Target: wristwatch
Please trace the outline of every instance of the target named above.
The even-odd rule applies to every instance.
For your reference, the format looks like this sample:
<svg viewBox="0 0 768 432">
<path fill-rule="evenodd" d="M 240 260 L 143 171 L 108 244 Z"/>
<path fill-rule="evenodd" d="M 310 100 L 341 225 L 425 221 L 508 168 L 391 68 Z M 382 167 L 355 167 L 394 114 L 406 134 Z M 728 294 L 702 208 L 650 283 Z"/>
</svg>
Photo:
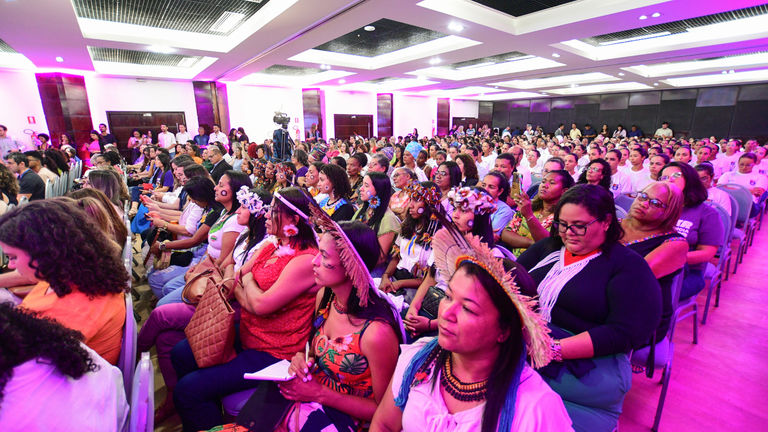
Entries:
<svg viewBox="0 0 768 432">
<path fill-rule="evenodd" d="M 159 249 L 161 252 L 166 250 L 167 246 L 167 242 L 161 242 L 159 246 Z"/>
</svg>

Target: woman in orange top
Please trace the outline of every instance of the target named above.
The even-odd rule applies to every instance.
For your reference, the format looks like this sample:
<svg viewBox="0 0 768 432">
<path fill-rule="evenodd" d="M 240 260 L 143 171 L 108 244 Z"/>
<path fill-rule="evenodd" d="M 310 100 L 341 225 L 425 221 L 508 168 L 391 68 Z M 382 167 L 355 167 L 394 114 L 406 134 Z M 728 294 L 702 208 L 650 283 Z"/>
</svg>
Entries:
<svg viewBox="0 0 768 432">
<path fill-rule="evenodd" d="M 81 332 L 85 337 L 84 343 L 112 364 L 116 364 L 119 356 L 126 311 L 124 297 L 129 277 L 122 262 L 120 248 L 108 238 L 73 200 L 64 197 L 33 202 L 0 216 L 0 246 L 9 259 L 9 268 L 14 269 L 37 285 L 24 300 L 21 306 L 59 321 L 62 325 Z"/>
</svg>

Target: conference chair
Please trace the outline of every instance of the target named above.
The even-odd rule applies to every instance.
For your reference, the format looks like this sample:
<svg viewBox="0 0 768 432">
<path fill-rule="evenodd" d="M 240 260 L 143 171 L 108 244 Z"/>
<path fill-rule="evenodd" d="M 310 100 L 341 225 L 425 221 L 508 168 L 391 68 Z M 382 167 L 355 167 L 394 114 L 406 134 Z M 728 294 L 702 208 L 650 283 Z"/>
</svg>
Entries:
<svg viewBox="0 0 768 432">
<path fill-rule="evenodd" d="M 750 219 L 750 214 L 753 202 L 752 195 L 747 189 L 740 185 L 732 183 L 717 186 L 717 188 L 722 190 L 734 198 L 738 204 L 738 213 L 732 209 L 732 214 L 737 218 L 737 226 L 741 226 L 741 228 L 735 228 L 732 239 L 737 240 L 737 254 L 734 266 L 733 273 L 736 274 L 738 266 L 742 261 L 747 249 L 751 232 L 755 225 L 755 218 Z"/>
<path fill-rule="evenodd" d="M 625 219 L 628 215 L 628 210 L 621 206 L 617 204 L 615 205 L 616 211 L 616 217 L 620 219 Z"/>
<path fill-rule="evenodd" d="M 53 197 L 53 186 L 50 180 L 51 179 L 46 179 L 45 182 L 45 199 L 48 199 Z"/>
<path fill-rule="evenodd" d="M 649 346 L 634 351 L 631 356 L 631 363 L 636 366 L 645 367 L 647 378 L 653 378 L 654 370 L 662 370 L 661 382 L 662 386 L 653 426 L 652 425 L 651 431 L 658 432 L 660 420 L 664 405 L 670 379 L 673 362 L 674 346 L 673 338 L 679 311 L 677 298 L 679 297 L 684 277 L 684 272 L 682 269 L 674 278 L 672 284 L 672 304 L 673 316 L 666 336 L 659 342 L 655 342 L 655 333 Z"/>
<path fill-rule="evenodd" d="M 702 325 L 706 324 L 709 309 L 712 296 L 716 286 L 716 294 L 714 306 L 719 308 L 719 301 L 722 282 L 725 274 L 730 266 L 731 252 L 730 245 L 735 227 L 735 218 L 731 218 L 723 207 L 715 203 L 707 201 L 706 203 L 715 209 L 718 213 L 721 219 L 724 229 L 724 237 L 722 245 L 718 249 L 718 261 L 716 266 L 708 262 L 704 275 L 705 281 L 709 284 L 708 289 L 708 293 L 704 312 L 702 318 Z"/>
<path fill-rule="evenodd" d="M 134 316 L 133 299 L 131 295 L 125 295 L 126 317 L 121 345 L 121 350 L 117 366 L 122 372 L 126 395 L 126 399 L 130 400 L 133 387 L 132 382 L 136 363 L 137 343 L 138 334 L 136 321 Z"/>
<path fill-rule="evenodd" d="M 634 200 L 634 198 L 626 195 L 627 194 L 620 194 L 615 200 L 615 205 L 618 207 L 616 208 L 620 207 L 625 210 L 626 213 L 628 213 L 632 204 L 633 204 Z"/>
<path fill-rule="evenodd" d="M 132 390 L 130 402 L 129 432 L 154 432 L 154 368 L 148 351 L 141 353 L 141 359 L 132 378 Z"/>
</svg>

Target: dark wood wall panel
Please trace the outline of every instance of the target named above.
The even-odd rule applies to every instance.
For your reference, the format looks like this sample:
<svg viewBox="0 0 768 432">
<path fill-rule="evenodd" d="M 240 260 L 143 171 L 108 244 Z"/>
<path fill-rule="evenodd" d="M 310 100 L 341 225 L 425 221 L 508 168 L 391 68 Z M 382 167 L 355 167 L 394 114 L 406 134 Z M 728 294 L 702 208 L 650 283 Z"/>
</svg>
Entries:
<svg viewBox="0 0 768 432">
<path fill-rule="evenodd" d="M 730 133 L 733 136 L 743 136 L 747 137 L 756 136 L 768 136 L 768 122 L 766 122 L 766 113 L 768 113 L 768 100 L 749 100 L 736 102 Z"/>
<path fill-rule="evenodd" d="M 199 127 L 204 127 L 207 134 L 212 133 L 212 126 L 216 124 L 220 125 L 223 132 L 226 134 L 228 131 L 222 123 L 219 100 L 217 93 L 217 86 L 215 82 L 193 81 L 193 88 Z M 191 130 L 189 134 L 196 135 L 196 130 Z M 227 127 L 229 122 L 227 118 Z"/>
<path fill-rule="evenodd" d="M 75 141 L 79 150 L 90 142 L 90 131 L 98 128 L 92 121 L 84 78 L 80 76 L 76 76 L 59 73 L 40 73 L 35 75 L 49 133 L 52 143 L 56 147 L 60 147 L 60 135 L 67 132 Z"/>
<path fill-rule="evenodd" d="M 570 130 L 573 120 L 574 108 L 570 104 L 571 108 L 563 109 L 554 109 L 550 112 L 549 123 L 549 127 L 544 130 L 547 132 L 554 132 L 556 128 L 558 128 L 560 124 L 564 124 L 566 132 Z"/>
<path fill-rule="evenodd" d="M 521 130 L 525 130 L 525 127 L 528 121 L 529 107 L 515 107 L 510 109 L 509 114 L 509 125 L 520 126 Z"/>
<path fill-rule="evenodd" d="M 439 98 L 437 101 L 437 136 L 443 136 L 447 135 L 450 128 L 450 98 Z"/>
<path fill-rule="evenodd" d="M 602 128 L 603 125 L 608 125 L 609 131 L 612 133 L 615 129 L 616 125 L 621 124 L 626 128 L 627 126 L 625 122 L 627 110 L 625 109 L 614 109 L 610 110 L 599 110 L 598 120 L 597 124 L 593 125 L 594 129 L 595 129 L 599 132 Z"/>
<path fill-rule="evenodd" d="M 528 123 L 532 125 L 534 129 L 540 126 L 545 129 L 549 123 L 550 112 L 531 112 L 528 116 Z"/>
<path fill-rule="evenodd" d="M 492 127 L 493 119 L 493 102 L 484 101 L 480 102 L 479 101 L 478 120 L 479 126 L 488 125 L 488 127 Z"/>
<path fill-rule="evenodd" d="M 132 135 L 133 128 L 139 129 L 142 135 L 147 135 L 148 130 L 152 132 L 153 142 L 157 144 L 157 138 L 160 132 L 160 126 L 163 124 L 167 125 L 170 133 L 177 133 L 179 124 L 186 124 L 185 112 L 123 112 L 107 111 L 107 121 L 110 132 L 115 136 L 118 142 L 118 147 L 125 160 L 132 161 L 132 150 L 127 148 L 127 141 Z M 192 136 L 196 135 L 196 131 L 189 131 Z"/>
<path fill-rule="evenodd" d="M 389 137 L 393 135 L 393 94 L 377 94 L 377 137 Z"/>
<path fill-rule="evenodd" d="M 318 89 L 302 89 L 302 95 L 303 111 L 304 133 L 305 139 L 308 138 L 313 124 L 317 126 L 318 130 L 321 132 L 321 136 L 325 138 L 327 135 L 325 132 L 323 125 L 322 110 L 322 105 L 324 94 L 322 90 Z"/>
<path fill-rule="evenodd" d="M 710 107 L 697 107 L 694 112 L 692 124 L 690 132 L 690 136 L 697 137 L 707 137 L 711 136 L 720 137 L 727 136 L 730 131 L 730 122 L 723 120 L 733 118 L 734 106 L 712 106 Z"/>
<path fill-rule="evenodd" d="M 690 132 L 693 118 L 693 114 L 696 103 L 696 99 L 682 99 L 664 100 L 663 98 L 659 106 L 659 111 L 656 123 L 656 129 L 643 131 L 651 135 L 664 121 L 669 122 L 669 127 L 676 133 L 681 133 L 686 134 Z"/>
<path fill-rule="evenodd" d="M 583 132 L 585 124 L 590 124 L 593 129 L 598 129 L 596 125 L 598 121 L 599 107 L 599 103 L 580 105 L 579 106 L 578 101 L 574 111 L 573 122 L 577 123 L 579 129 Z M 567 126 L 566 130 L 571 130 Z"/>
<path fill-rule="evenodd" d="M 376 126 L 373 123 L 373 115 L 338 114 L 334 114 L 334 136 L 340 139 L 346 139 L 355 134 L 368 138 L 372 136 Z"/>
<path fill-rule="evenodd" d="M 658 116 L 659 109 L 659 105 L 641 105 L 639 106 L 631 106 L 628 108 L 624 124 L 627 130 L 631 130 L 633 124 L 638 126 L 638 129 L 645 133 L 653 133 L 660 125 L 655 124 Z"/>
</svg>

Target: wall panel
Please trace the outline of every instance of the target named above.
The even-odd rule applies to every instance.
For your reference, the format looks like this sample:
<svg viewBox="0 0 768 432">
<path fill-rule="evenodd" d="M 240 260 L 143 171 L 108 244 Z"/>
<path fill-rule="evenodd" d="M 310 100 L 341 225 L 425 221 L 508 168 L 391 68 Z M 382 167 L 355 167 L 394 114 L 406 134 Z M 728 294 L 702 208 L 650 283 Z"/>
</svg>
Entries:
<svg viewBox="0 0 768 432">
<path fill-rule="evenodd" d="M 652 130 L 643 130 L 647 134 L 652 134 L 665 121 L 669 123 L 669 127 L 677 134 L 690 132 L 693 116 L 694 109 L 696 104 L 696 99 L 666 99 L 662 98 L 656 123 Z"/>
<path fill-rule="evenodd" d="M 599 107 L 599 103 L 579 105 L 577 99 L 577 104 L 574 111 L 573 122 L 577 123 L 579 129 L 583 132 L 585 124 L 590 124 L 592 128 L 597 130 L 596 124 L 598 123 Z M 567 126 L 566 130 L 571 130 Z"/>
<path fill-rule="evenodd" d="M 723 120 L 733 118 L 734 106 L 714 106 L 712 107 L 696 107 L 694 114 L 690 134 L 693 137 L 707 137 L 712 136 L 719 137 L 728 136 L 730 131 L 731 126 L 729 122 Z"/>
</svg>

